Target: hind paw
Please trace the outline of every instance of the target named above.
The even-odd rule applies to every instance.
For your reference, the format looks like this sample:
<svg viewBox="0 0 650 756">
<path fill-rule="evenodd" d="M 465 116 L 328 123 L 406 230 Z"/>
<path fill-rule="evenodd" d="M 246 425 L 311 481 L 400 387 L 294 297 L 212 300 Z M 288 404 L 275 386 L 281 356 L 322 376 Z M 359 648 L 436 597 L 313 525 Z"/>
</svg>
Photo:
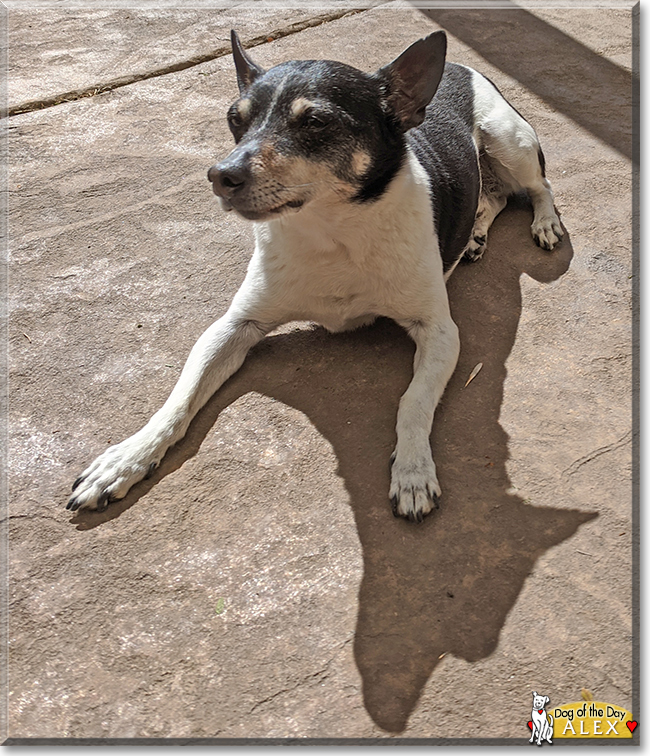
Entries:
<svg viewBox="0 0 650 756">
<path fill-rule="evenodd" d="M 463 257 L 470 262 L 476 262 L 481 259 L 485 251 L 487 239 L 486 235 L 475 235 L 466 248 Z"/>
</svg>

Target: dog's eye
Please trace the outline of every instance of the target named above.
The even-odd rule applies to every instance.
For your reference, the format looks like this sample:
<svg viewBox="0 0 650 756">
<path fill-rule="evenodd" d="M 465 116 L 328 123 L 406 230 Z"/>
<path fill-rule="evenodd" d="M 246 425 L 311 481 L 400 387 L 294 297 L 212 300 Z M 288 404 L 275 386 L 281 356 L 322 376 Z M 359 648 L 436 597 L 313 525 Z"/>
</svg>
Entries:
<svg viewBox="0 0 650 756">
<path fill-rule="evenodd" d="M 229 123 L 231 127 L 236 128 L 241 127 L 244 122 L 242 117 L 237 110 L 229 112 L 227 117 Z"/>
<path fill-rule="evenodd" d="M 307 113 L 303 121 L 302 125 L 312 130 L 319 130 L 323 129 L 329 125 L 329 119 L 324 115 L 311 112 L 313 113 Z"/>
</svg>

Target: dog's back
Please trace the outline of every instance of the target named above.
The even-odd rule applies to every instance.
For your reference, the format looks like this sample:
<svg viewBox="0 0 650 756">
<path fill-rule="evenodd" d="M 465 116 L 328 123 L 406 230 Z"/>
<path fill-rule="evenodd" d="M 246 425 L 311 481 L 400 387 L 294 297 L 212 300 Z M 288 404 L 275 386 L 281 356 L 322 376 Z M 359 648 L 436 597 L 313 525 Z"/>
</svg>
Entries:
<svg viewBox="0 0 650 756">
<path fill-rule="evenodd" d="M 466 67 L 447 62 L 437 93 L 426 109 L 426 117 L 422 124 L 408 132 L 406 140 L 429 175 L 436 228 L 445 271 L 450 270 L 463 253 L 473 227 L 481 185 L 477 149 L 473 139 L 474 117 L 474 95 L 472 83 L 472 72 Z"/>
</svg>

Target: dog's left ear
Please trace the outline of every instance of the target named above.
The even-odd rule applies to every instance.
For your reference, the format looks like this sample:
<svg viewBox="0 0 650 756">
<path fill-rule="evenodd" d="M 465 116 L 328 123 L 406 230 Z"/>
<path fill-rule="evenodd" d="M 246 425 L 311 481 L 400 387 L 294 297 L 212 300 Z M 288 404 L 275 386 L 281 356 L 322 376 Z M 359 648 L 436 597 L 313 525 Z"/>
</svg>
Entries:
<svg viewBox="0 0 650 756">
<path fill-rule="evenodd" d="M 425 116 L 425 109 L 435 94 L 444 70 L 447 41 L 445 32 L 441 30 L 433 33 L 415 42 L 390 64 L 381 68 L 377 73 L 381 77 L 388 78 L 390 92 L 387 101 L 401 121 L 405 131 L 422 123 Z"/>
<path fill-rule="evenodd" d="M 545 705 L 550 702 L 550 698 L 547 696 L 545 696 Z"/>
<path fill-rule="evenodd" d="M 247 55 L 235 30 L 231 29 L 231 39 L 232 51 L 235 64 L 239 89 L 242 94 L 257 77 L 266 72 Z"/>
</svg>

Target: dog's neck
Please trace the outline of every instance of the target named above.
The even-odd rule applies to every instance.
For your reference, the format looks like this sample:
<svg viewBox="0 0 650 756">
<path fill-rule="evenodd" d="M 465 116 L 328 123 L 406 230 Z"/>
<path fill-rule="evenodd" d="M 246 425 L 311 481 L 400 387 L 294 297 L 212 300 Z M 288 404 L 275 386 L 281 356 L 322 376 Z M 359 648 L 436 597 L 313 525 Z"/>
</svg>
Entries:
<svg viewBox="0 0 650 756">
<path fill-rule="evenodd" d="M 282 244 L 285 255 L 288 249 L 298 254 L 326 253 L 344 249 L 358 258 L 372 252 L 385 234 L 386 227 L 389 223 L 394 234 L 396 225 L 404 224 L 404 234 L 408 233 L 414 211 L 424 209 L 431 215 L 428 178 L 415 157 L 409 149 L 404 163 L 379 199 L 364 203 L 342 201 L 333 189 L 331 195 L 308 204 L 297 213 L 289 214 L 275 220 L 254 224 L 258 245 L 278 250 Z"/>
</svg>

